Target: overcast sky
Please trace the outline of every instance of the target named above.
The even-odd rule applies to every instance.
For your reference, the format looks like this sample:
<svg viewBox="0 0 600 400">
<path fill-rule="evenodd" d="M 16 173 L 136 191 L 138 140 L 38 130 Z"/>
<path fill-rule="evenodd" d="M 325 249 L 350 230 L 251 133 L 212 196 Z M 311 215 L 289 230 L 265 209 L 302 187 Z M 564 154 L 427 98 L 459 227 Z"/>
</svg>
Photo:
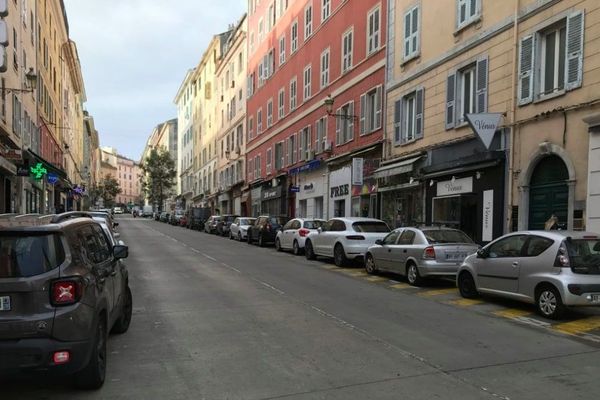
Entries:
<svg viewBox="0 0 600 400">
<path fill-rule="evenodd" d="M 176 109 L 173 100 L 187 70 L 196 66 L 213 35 L 227 30 L 228 24 L 237 22 L 246 9 L 247 0 L 65 0 L 70 29 L 70 36 L 77 44 L 87 95 L 86 109 L 93 115 L 102 146 L 116 147 L 121 154 L 137 160 L 140 156 L 147 139 L 154 127 L 161 122 L 176 117 Z"/>
</svg>

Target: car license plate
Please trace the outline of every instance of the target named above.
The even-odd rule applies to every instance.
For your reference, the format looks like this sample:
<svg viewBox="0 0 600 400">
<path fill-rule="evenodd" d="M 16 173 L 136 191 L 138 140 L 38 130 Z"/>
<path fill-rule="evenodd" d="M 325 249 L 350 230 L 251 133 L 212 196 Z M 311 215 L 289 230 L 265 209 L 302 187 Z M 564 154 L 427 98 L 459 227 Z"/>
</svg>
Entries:
<svg viewBox="0 0 600 400">
<path fill-rule="evenodd" d="M 464 260 L 465 257 L 466 259 L 466 254 L 464 253 L 446 253 L 446 259 L 452 261 L 460 261 Z"/>
<path fill-rule="evenodd" d="M 591 299 L 592 297 L 592 303 L 600 303 L 600 294 L 592 294 Z"/>
<path fill-rule="evenodd" d="M 0 296 L 0 311 L 10 311 L 11 309 L 11 301 L 10 296 Z"/>
</svg>

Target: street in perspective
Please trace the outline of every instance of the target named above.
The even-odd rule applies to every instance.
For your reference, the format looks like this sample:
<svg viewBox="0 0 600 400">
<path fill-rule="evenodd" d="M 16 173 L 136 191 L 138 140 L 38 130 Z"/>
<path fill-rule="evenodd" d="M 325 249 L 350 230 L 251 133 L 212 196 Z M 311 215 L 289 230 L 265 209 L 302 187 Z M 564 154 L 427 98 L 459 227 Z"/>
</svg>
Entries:
<svg viewBox="0 0 600 400">
<path fill-rule="evenodd" d="M 222 0 L 218 5 L 199 0 L 181 0 L 177 6 L 142 1 L 0 0 L 0 91 L 0 379 L 2 399 L 453 399 L 592 399 L 600 390 L 600 102 L 599 2 L 592 0 L 394 0 Z"/>
</svg>

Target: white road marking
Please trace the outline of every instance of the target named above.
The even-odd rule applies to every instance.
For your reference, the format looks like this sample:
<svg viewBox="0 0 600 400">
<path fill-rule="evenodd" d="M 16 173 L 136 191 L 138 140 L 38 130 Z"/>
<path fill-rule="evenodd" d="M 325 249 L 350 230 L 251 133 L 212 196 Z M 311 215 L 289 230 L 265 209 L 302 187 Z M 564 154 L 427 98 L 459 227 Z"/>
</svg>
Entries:
<svg viewBox="0 0 600 400">
<path fill-rule="evenodd" d="M 209 255 L 208 255 L 204 253 L 202 253 L 203 256 L 211 260 L 216 262 L 217 260 Z"/>
<path fill-rule="evenodd" d="M 238 269 L 227 264 L 223 263 L 221 263 L 221 265 L 238 273 L 240 273 L 242 272 Z"/>
<path fill-rule="evenodd" d="M 280 295 L 284 295 L 285 293 L 279 289 L 267 283 L 255 278 L 252 278 L 253 280 L 269 289 L 274 291 Z"/>
</svg>

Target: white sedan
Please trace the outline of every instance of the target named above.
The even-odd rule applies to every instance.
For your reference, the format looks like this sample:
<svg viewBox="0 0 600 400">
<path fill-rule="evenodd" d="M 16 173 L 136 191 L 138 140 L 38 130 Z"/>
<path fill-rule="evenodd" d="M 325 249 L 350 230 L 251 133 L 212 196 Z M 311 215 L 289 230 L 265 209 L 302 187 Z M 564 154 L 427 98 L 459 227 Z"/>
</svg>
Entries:
<svg viewBox="0 0 600 400">
<path fill-rule="evenodd" d="M 335 218 L 331 219 L 321 228 L 315 232 L 308 235 L 305 242 L 305 255 L 307 259 L 314 259 L 318 256 L 333 258 L 336 265 L 340 267 L 348 263 L 349 260 L 364 260 L 365 255 L 369 247 L 375 244 L 377 240 L 383 239 L 391 230 L 386 223 L 380 220 L 371 218 L 348 217 L 346 218 Z"/>
<path fill-rule="evenodd" d="M 306 239 L 309 234 L 317 232 L 318 228 L 322 227 L 326 222 L 325 220 L 317 219 L 310 219 L 296 218 L 289 221 L 277 234 L 275 244 L 277 251 L 288 250 L 292 250 L 294 255 L 299 255 L 304 249 Z"/>
<path fill-rule="evenodd" d="M 255 218 L 242 217 L 238 217 L 230 224 L 229 238 L 233 240 L 234 239 L 238 239 L 236 240 L 242 241 L 246 240 L 247 236 L 247 232 L 249 227 L 254 224 Z"/>
</svg>

